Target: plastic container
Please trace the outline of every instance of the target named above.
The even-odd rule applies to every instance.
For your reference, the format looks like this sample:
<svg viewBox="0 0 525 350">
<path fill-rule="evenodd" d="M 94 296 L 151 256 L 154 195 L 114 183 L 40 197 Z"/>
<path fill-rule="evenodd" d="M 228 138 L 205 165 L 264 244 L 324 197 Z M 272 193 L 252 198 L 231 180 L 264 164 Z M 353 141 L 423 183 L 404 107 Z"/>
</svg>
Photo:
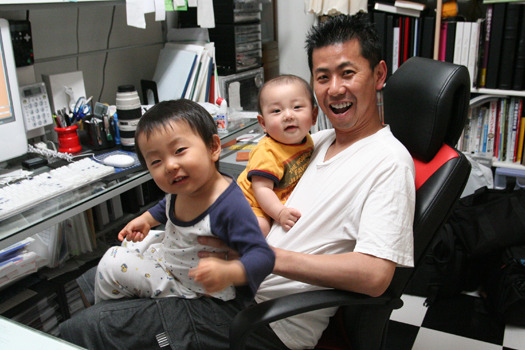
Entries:
<svg viewBox="0 0 525 350">
<path fill-rule="evenodd" d="M 227 133 L 228 131 L 228 108 L 227 101 L 219 96 L 216 101 L 217 105 L 219 106 L 215 119 L 216 120 L 218 133 Z"/>
<path fill-rule="evenodd" d="M 55 127 L 55 131 L 57 132 L 58 138 L 58 147 L 59 145 L 58 151 L 64 153 L 74 153 L 79 152 L 82 148 L 80 144 L 79 139 L 77 132 L 78 125 L 73 125 L 68 127 L 62 128 Z"/>
</svg>

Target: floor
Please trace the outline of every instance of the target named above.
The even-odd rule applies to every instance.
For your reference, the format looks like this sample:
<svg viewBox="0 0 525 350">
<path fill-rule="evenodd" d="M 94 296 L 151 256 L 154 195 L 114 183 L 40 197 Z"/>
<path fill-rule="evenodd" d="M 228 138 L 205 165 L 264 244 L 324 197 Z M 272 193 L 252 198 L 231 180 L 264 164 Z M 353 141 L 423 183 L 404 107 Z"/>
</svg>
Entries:
<svg viewBox="0 0 525 350">
<path fill-rule="evenodd" d="M 425 297 L 403 295 L 404 306 L 400 309 L 393 312 L 389 327 L 387 349 L 394 350 L 525 350 L 525 327 L 510 326 L 497 321 L 487 310 L 481 298 L 475 293 L 470 293 L 447 299 L 439 299 L 428 307 L 424 305 Z"/>
</svg>

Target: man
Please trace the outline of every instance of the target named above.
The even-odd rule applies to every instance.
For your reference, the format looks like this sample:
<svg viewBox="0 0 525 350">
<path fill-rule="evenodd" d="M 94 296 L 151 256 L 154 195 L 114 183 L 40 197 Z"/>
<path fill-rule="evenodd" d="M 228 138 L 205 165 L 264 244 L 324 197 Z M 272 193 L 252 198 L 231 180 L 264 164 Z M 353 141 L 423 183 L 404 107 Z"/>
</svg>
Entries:
<svg viewBox="0 0 525 350">
<path fill-rule="evenodd" d="M 382 88 L 386 77 L 386 63 L 380 59 L 380 49 L 377 36 L 366 14 L 332 18 L 312 30 L 306 38 L 309 64 L 314 80 L 314 90 L 320 106 L 335 128 L 313 134 L 315 148 L 309 166 L 286 204 L 297 209 L 303 214 L 291 230 L 287 231 L 275 224 L 266 239 L 276 254 L 275 272 L 263 282 L 255 298 L 259 302 L 296 292 L 324 288 L 337 288 L 377 296 L 385 291 L 391 280 L 396 266 L 413 266 L 412 228 L 415 196 L 413 162 L 408 152 L 393 136 L 388 126 L 382 126 L 377 107 L 376 92 Z M 193 308 L 182 317 L 183 308 L 170 301 L 165 301 L 159 312 L 169 341 L 172 346 L 186 336 L 199 341 L 201 346 L 217 349 L 227 347 L 228 325 L 235 313 L 247 303 L 210 304 L 207 297 L 186 305 Z M 248 349 L 313 348 L 336 309 L 326 309 L 288 318 L 256 331 L 253 338 L 248 339 Z M 103 323 L 87 327 L 98 327 L 96 332 L 84 335 L 84 339 L 94 336 L 109 338 L 118 332 L 109 333 Z M 202 313 L 212 314 L 227 325 L 221 330 L 209 319 L 207 325 Z M 78 334 L 81 324 L 77 321 L 73 328 L 63 327 L 67 334 Z M 222 243 L 204 237 L 200 243 L 222 246 Z M 106 305 L 105 313 L 122 310 L 122 306 Z M 179 332 L 189 321 L 197 325 L 194 329 Z M 101 318 L 95 309 L 91 316 Z M 183 343 L 180 348 L 192 348 Z M 75 336 L 65 338 L 77 341 Z M 214 256 L 224 257 L 224 252 Z M 211 256 L 209 252 L 200 256 Z"/>
</svg>

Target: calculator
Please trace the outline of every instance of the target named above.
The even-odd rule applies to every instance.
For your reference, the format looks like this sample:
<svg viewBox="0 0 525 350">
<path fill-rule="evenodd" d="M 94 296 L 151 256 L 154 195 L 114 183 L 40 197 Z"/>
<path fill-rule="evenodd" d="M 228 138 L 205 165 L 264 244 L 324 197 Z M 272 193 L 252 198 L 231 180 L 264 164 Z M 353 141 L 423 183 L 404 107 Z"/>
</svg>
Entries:
<svg viewBox="0 0 525 350">
<path fill-rule="evenodd" d="M 53 119 L 47 93 L 44 83 L 34 83 L 36 84 L 27 85 L 20 88 L 20 95 L 26 131 L 32 130 L 46 125 L 53 124 Z"/>
</svg>

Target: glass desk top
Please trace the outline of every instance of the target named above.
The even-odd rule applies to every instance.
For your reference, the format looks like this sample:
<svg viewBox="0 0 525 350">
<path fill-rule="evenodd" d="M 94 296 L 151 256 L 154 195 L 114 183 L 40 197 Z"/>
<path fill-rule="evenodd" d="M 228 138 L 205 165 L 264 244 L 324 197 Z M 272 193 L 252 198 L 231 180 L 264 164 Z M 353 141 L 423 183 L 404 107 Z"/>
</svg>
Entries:
<svg viewBox="0 0 525 350">
<path fill-rule="evenodd" d="M 111 175 L 48 200 L 17 214 L 0 221 L 0 250 L 39 232 L 70 217 L 80 213 L 152 179 L 148 171 L 140 168 L 131 174 L 124 170 L 123 175 L 117 177 Z M 228 132 L 219 134 L 222 144 L 230 142 L 240 135 L 249 132 L 258 125 L 257 120 L 253 118 L 239 118 L 230 123 L 228 127 Z"/>
</svg>

